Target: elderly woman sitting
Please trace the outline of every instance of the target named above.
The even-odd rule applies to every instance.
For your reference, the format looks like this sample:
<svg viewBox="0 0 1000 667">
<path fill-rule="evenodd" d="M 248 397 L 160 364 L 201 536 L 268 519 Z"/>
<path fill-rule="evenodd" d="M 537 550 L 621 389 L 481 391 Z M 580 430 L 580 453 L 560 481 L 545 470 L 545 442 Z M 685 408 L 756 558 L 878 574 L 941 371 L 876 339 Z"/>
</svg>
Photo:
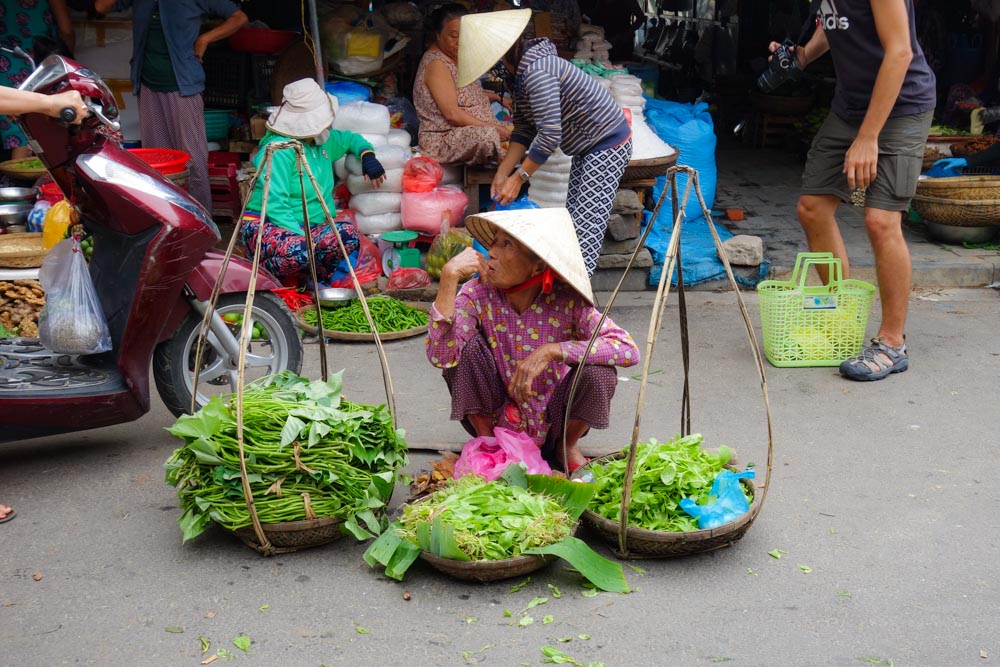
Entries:
<svg viewBox="0 0 1000 667">
<path fill-rule="evenodd" d="M 543 457 L 554 467 L 571 472 L 586 461 L 577 442 L 591 427 L 601 429 L 608 427 L 611 401 L 617 385 L 615 366 L 628 367 L 639 362 L 639 352 L 630 335 L 606 318 L 589 356 L 583 358 L 590 338 L 602 315 L 593 306 L 593 296 L 569 213 L 564 209 L 529 209 L 486 213 L 468 217 L 465 224 L 474 237 L 489 250 L 489 259 L 469 248 L 444 265 L 427 340 L 427 355 L 432 364 L 442 369 L 452 398 L 451 419 L 460 420 L 474 436 L 492 435 L 496 425 L 526 433 L 540 447 Z M 564 420 L 570 386 L 576 373 L 583 373 L 566 424 Z M 470 279 L 455 295 L 459 282 L 478 273 L 480 277 Z M 566 434 L 565 459 L 561 447 L 564 427 Z"/>
<path fill-rule="evenodd" d="M 433 11 L 430 20 L 436 41 L 425 53 L 419 64 L 414 83 L 413 100 L 420 122 L 418 141 L 423 154 L 444 163 L 486 164 L 500 161 L 504 155 L 503 143 L 510 139 L 512 129 L 496 120 L 491 110 L 490 95 L 499 100 L 498 94 L 485 92 L 478 80 L 460 88 L 456 86 L 459 31 L 461 17 L 469 13 L 466 8 L 457 4 L 446 4 Z"/>
<path fill-rule="evenodd" d="M 261 170 L 268 145 L 293 139 L 301 141 L 306 161 L 319 186 L 318 193 L 303 170 L 301 186 L 295 150 L 290 147 L 277 150 L 273 153 L 269 179 L 270 185 L 264 220 L 260 216 L 264 203 L 265 173 L 257 180 L 242 221 L 241 239 L 249 257 L 255 252 L 258 232 L 263 231 L 261 261 L 264 267 L 279 280 L 294 282 L 309 276 L 308 248 L 304 233 L 303 200 L 307 209 L 316 261 L 317 276 L 320 282 L 328 283 L 345 257 L 337 238 L 339 234 L 348 256 L 359 248 L 357 227 L 349 220 L 336 220 L 336 232 L 326 221 L 320 196 L 335 216 L 333 163 L 349 152 L 360 157 L 365 179 L 377 187 L 385 180 L 385 171 L 376 158 L 372 145 L 358 133 L 332 129 L 337 107 L 337 99 L 327 94 L 313 79 L 303 79 L 284 86 L 282 104 L 271 116 L 266 124 L 267 132 L 261 140 L 254 164 Z"/>
</svg>

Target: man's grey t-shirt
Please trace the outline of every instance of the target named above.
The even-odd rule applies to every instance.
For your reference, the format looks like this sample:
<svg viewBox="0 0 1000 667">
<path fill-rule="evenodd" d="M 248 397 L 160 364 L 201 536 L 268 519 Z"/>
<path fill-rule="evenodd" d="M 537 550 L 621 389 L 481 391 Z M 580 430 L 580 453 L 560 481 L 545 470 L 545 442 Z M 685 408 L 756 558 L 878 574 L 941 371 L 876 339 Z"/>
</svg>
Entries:
<svg viewBox="0 0 1000 667">
<path fill-rule="evenodd" d="M 823 0 L 817 13 L 817 22 L 825 32 L 837 75 L 837 83 L 831 110 L 846 121 L 862 121 L 868 108 L 878 71 L 884 56 L 884 51 L 877 33 L 871 7 L 872 0 Z M 910 40 L 913 57 L 890 117 L 916 114 L 936 108 L 936 80 L 916 39 L 913 1 L 905 0 L 909 21 Z"/>
</svg>

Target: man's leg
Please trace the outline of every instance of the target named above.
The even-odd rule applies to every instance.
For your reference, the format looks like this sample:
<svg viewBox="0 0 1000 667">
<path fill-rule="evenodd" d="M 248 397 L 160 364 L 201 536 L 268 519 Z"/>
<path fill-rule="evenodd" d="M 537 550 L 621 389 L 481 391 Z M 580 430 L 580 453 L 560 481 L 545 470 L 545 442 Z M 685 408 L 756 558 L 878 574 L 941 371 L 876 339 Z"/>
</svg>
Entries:
<svg viewBox="0 0 1000 667">
<path fill-rule="evenodd" d="M 882 309 L 882 319 L 877 335 L 893 348 L 900 348 L 904 342 L 905 323 L 911 286 L 911 263 L 909 251 L 901 230 L 902 213 L 895 211 L 887 211 L 866 207 L 865 214 L 866 229 L 874 252 L 878 285 Z"/>
<path fill-rule="evenodd" d="M 835 218 L 835 214 L 839 204 L 839 198 L 833 195 L 802 194 L 798 200 L 797 213 L 811 252 L 830 252 L 841 261 L 844 278 L 849 277 L 849 261 L 845 244 Z M 829 281 L 827 266 L 816 267 L 824 284 Z"/>
</svg>

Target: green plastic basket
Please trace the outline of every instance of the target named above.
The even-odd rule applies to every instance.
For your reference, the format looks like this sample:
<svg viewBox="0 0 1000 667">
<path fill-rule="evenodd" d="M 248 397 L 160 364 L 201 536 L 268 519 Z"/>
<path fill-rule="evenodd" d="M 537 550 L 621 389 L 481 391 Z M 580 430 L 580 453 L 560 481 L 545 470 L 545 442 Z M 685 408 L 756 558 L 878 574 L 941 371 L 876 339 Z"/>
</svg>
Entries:
<svg viewBox="0 0 1000 667">
<path fill-rule="evenodd" d="M 766 280 L 757 286 L 764 352 L 769 362 L 776 367 L 838 366 L 841 362 L 861 352 L 875 288 L 871 283 L 852 279 L 843 279 L 841 262 L 830 253 L 801 253 L 797 256 L 791 279 L 787 281 Z M 831 282 L 827 285 L 807 286 L 806 282 L 810 266 L 827 265 Z"/>
<path fill-rule="evenodd" d="M 206 108 L 204 111 L 204 116 L 206 131 L 206 139 L 209 141 L 218 141 L 228 138 L 229 117 L 230 111 L 227 109 L 210 109 Z"/>
</svg>

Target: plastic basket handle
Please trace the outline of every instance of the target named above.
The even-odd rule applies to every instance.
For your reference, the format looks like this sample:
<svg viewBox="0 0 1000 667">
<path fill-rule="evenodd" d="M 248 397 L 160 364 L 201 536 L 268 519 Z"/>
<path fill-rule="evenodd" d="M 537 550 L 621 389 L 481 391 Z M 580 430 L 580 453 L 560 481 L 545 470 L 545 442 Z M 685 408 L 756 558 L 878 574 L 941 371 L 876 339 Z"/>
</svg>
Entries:
<svg viewBox="0 0 1000 667">
<path fill-rule="evenodd" d="M 798 253 L 789 283 L 801 290 L 806 287 L 805 283 L 807 279 L 810 267 L 824 265 L 830 268 L 828 287 L 842 281 L 842 265 L 840 260 L 828 252 Z"/>
</svg>

